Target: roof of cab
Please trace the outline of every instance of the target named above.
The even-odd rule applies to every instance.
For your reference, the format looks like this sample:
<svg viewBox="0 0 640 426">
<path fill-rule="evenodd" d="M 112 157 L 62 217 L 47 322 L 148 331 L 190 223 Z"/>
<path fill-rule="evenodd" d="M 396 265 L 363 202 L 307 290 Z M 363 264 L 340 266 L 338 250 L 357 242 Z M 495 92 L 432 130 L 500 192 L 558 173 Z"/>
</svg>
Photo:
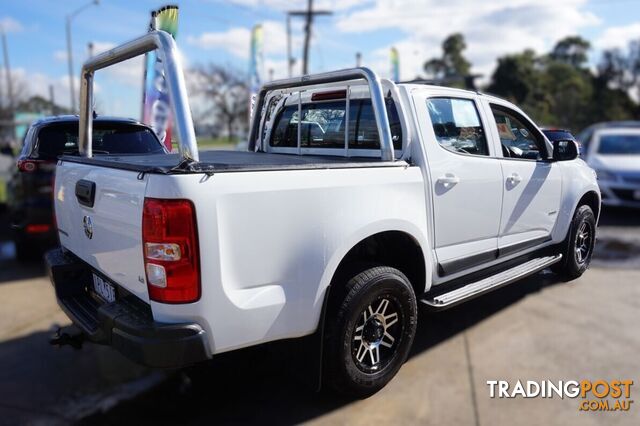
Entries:
<svg viewBox="0 0 640 426">
<path fill-rule="evenodd" d="M 440 92 L 449 92 L 453 94 L 457 94 L 476 95 L 491 99 L 509 102 L 505 99 L 501 98 L 494 95 L 484 93 L 478 90 L 470 90 L 437 85 L 420 83 L 413 83 L 409 82 L 407 83 L 397 83 L 398 86 L 406 87 L 408 89 L 423 89 L 432 90 Z"/>
</svg>

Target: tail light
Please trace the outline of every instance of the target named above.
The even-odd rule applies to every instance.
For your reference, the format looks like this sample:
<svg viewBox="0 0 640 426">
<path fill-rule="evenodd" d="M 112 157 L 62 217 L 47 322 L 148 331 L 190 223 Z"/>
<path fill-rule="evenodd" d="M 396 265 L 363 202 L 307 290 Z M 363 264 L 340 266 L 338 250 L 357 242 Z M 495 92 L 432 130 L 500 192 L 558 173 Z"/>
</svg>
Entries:
<svg viewBox="0 0 640 426">
<path fill-rule="evenodd" d="M 22 172 L 30 173 L 38 171 L 40 164 L 44 162 L 40 160 L 25 159 L 27 160 L 18 160 L 16 164 L 17 164 L 17 168 Z"/>
<path fill-rule="evenodd" d="M 195 208 L 189 200 L 144 198 L 142 229 L 143 251 L 148 290 L 150 299 L 161 303 L 189 303 L 197 301 L 200 297 L 200 281 L 199 258 Z"/>
<path fill-rule="evenodd" d="M 51 224 L 28 224 L 25 229 L 26 233 L 29 234 L 36 234 L 49 232 L 51 229 Z"/>
<path fill-rule="evenodd" d="M 32 159 L 21 159 L 16 162 L 17 168 L 22 172 L 31 173 L 36 172 L 42 169 L 45 171 L 52 171 L 55 166 L 56 161 L 44 160 Z"/>
</svg>

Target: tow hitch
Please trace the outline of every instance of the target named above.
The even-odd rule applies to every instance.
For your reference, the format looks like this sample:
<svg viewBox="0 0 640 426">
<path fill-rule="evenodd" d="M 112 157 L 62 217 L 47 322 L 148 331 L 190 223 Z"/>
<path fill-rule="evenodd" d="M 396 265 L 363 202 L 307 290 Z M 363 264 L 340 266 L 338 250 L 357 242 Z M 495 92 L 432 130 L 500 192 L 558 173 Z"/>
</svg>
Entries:
<svg viewBox="0 0 640 426">
<path fill-rule="evenodd" d="M 72 347 L 77 350 L 81 349 L 85 338 L 84 334 L 76 327 L 72 325 L 65 327 L 58 327 L 55 333 L 51 337 L 49 341 L 50 345 L 61 347 L 67 345 Z"/>
</svg>

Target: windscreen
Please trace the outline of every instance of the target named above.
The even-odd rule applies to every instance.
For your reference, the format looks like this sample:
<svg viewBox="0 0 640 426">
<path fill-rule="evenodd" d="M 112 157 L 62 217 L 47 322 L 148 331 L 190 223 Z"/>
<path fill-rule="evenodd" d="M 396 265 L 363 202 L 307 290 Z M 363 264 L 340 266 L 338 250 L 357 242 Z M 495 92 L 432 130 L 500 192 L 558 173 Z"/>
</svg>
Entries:
<svg viewBox="0 0 640 426">
<path fill-rule="evenodd" d="M 94 155 L 107 154 L 153 154 L 165 152 L 162 146 L 153 132 L 147 128 L 137 125 L 114 122 L 94 122 L 93 129 L 93 151 Z M 42 128 L 38 134 L 37 144 L 32 156 L 36 158 L 53 160 L 62 155 L 78 155 L 78 122 L 52 125 Z"/>
<path fill-rule="evenodd" d="M 599 154 L 608 155 L 640 155 L 640 134 L 614 134 L 609 135 L 601 135 L 598 151 Z"/>
</svg>

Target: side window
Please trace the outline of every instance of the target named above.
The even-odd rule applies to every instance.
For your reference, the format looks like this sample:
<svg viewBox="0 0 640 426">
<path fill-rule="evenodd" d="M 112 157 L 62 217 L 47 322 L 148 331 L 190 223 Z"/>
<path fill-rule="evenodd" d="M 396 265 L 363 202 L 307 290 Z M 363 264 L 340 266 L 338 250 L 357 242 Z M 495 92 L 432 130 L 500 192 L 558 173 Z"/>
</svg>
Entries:
<svg viewBox="0 0 640 426">
<path fill-rule="evenodd" d="M 498 133 L 502 147 L 503 157 L 508 158 L 524 159 L 536 161 L 542 159 L 545 152 L 543 141 L 532 126 L 523 119 L 517 113 L 510 111 L 505 108 L 492 105 L 491 109 L 496 122 Z"/>
<path fill-rule="evenodd" d="M 349 122 L 349 149 L 380 149 L 378 131 L 372 104 L 370 98 L 352 100 L 350 106 L 351 110 Z M 394 102 L 387 97 L 386 103 L 386 107 L 394 149 L 397 150 L 402 150 L 402 132 L 399 115 Z"/>
<path fill-rule="evenodd" d="M 432 98 L 427 100 L 427 105 L 437 142 L 444 148 L 450 151 L 458 153 L 485 156 L 489 155 L 487 140 L 475 103 L 471 100 L 451 98 Z"/>
<path fill-rule="evenodd" d="M 298 113 L 298 109 L 297 105 L 290 105 L 283 109 L 276 118 L 276 124 L 274 128 L 270 142 L 270 146 L 283 147 L 297 147 L 297 133 Z"/>
</svg>

